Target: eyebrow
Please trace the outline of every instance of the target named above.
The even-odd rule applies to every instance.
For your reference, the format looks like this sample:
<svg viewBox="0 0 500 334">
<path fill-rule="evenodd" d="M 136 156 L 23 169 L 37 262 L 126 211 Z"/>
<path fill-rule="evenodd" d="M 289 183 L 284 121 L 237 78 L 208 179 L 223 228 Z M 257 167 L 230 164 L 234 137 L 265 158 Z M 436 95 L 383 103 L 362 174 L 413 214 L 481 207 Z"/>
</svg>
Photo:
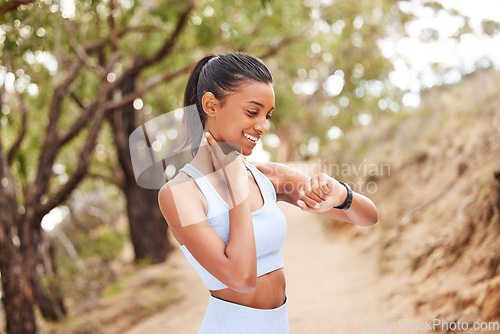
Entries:
<svg viewBox="0 0 500 334">
<path fill-rule="evenodd" d="M 246 102 L 248 103 L 252 103 L 257 105 L 261 107 L 262 108 L 264 108 L 264 105 L 262 103 L 252 100 Z M 275 109 L 274 105 L 269 111 L 271 111 Z"/>
</svg>

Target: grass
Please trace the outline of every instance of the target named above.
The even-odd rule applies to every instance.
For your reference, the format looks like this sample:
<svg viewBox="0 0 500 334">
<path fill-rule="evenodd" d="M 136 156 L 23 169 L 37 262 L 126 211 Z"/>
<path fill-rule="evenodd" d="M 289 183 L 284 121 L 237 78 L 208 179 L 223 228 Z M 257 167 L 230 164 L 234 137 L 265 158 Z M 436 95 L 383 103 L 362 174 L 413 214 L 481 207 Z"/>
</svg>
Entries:
<svg viewBox="0 0 500 334">
<path fill-rule="evenodd" d="M 78 333 L 82 334 L 107 333 L 121 333 L 170 304 L 178 301 L 181 296 L 180 292 L 169 277 L 167 264 L 160 264 L 146 267 L 139 266 L 131 273 L 124 273 L 122 277 L 107 287 L 98 301 L 88 307 L 83 311 L 73 314 L 59 322 L 55 323 L 45 324 L 43 333 Z"/>
<path fill-rule="evenodd" d="M 105 290 L 102 295 L 103 298 L 108 298 L 119 294 L 123 289 L 123 287 L 121 283 L 120 282 L 116 282 L 111 284 L 105 289 Z"/>
</svg>

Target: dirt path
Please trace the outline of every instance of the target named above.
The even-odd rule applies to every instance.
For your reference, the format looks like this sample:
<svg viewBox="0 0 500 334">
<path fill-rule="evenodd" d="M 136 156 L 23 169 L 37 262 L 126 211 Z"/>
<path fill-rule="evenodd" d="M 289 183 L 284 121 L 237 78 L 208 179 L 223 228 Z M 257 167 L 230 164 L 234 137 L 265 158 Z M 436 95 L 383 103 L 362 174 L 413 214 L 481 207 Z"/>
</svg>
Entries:
<svg viewBox="0 0 500 334">
<path fill-rule="evenodd" d="M 376 260 L 377 254 L 362 246 L 362 242 L 351 243 L 344 239 L 330 240 L 325 236 L 318 216 L 303 211 L 285 203 L 278 204 L 287 217 L 288 227 L 287 237 L 283 249 L 287 282 L 287 292 L 289 299 L 289 320 L 291 333 L 340 333 L 345 334 L 371 332 L 366 330 L 367 319 L 378 321 L 394 321 L 398 310 L 389 308 L 388 297 L 388 282 L 377 275 Z M 179 288 L 185 296 L 180 303 L 168 307 L 130 329 L 126 334 L 159 333 L 172 333 L 179 334 L 197 333 L 202 321 L 209 295 L 195 271 L 190 266 L 179 249 L 172 257 L 176 269 L 174 275 L 178 277 Z"/>
</svg>

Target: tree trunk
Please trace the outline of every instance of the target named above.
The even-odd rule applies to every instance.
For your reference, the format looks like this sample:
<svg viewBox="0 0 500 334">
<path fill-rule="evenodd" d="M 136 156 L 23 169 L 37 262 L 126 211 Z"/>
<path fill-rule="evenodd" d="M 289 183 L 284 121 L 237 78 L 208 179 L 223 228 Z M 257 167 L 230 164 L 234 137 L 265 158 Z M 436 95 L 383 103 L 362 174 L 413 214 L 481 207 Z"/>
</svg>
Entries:
<svg viewBox="0 0 500 334">
<path fill-rule="evenodd" d="M 117 147 L 118 157 L 124 175 L 123 188 L 127 203 L 127 211 L 131 238 L 135 254 L 135 260 L 148 260 L 152 263 L 159 263 L 165 261 L 168 253 L 172 248 L 167 238 L 167 224 L 164 219 L 159 208 L 157 198 L 158 194 L 158 190 L 146 189 L 138 186 L 134 175 L 130 153 L 129 144 L 129 138 L 132 132 L 142 123 L 139 119 L 138 114 L 142 112 L 134 109 L 131 103 L 118 110 L 114 110 L 110 118 L 112 125 L 116 147 Z M 123 83 L 121 88 L 122 96 L 135 91 L 135 77 L 131 77 Z"/>
<path fill-rule="evenodd" d="M 37 257 L 36 274 L 34 280 L 34 290 L 36 302 L 40 309 L 42 315 L 46 320 L 55 321 L 62 319 L 66 314 L 66 309 L 63 300 L 62 290 L 58 283 L 59 279 L 57 275 L 57 269 L 55 253 L 55 246 L 52 240 L 48 240 L 43 234 L 39 234 L 39 237 Z"/>
<path fill-rule="evenodd" d="M 167 254 L 172 248 L 167 239 L 167 225 L 162 216 L 158 206 L 158 191 L 139 187 L 134 179 L 126 179 L 125 191 L 128 204 L 127 209 L 129 220 L 131 238 L 134 248 L 136 261 L 146 259 L 154 263 L 159 263 L 165 261 Z"/>
<path fill-rule="evenodd" d="M 28 223 L 19 212 L 17 203 L 14 180 L 8 169 L 8 163 L 2 147 L 1 138 L 0 139 L 0 254 L 0 269 L 3 291 L 4 295 L 2 299 L 4 307 L 6 319 L 6 331 L 10 334 L 15 334 L 36 333 L 36 323 L 33 305 L 34 304 L 33 293 L 31 282 L 31 271 L 26 269 L 25 253 L 24 255 L 25 248 L 20 246 L 23 240 L 23 230 L 26 231 L 29 227 Z"/>
<path fill-rule="evenodd" d="M 4 307 L 6 319 L 6 332 L 12 334 L 36 333 L 36 326 L 33 305 L 33 294 L 29 276 L 25 274 L 23 267 L 22 256 L 19 245 L 19 238 L 14 227 L 16 225 L 10 212 L 8 212 L 9 207 L 6 203 L 6 193 L 0 195 L 0 268 L 3 291 L 4 295 L 2 301 Z"/>
<path fill-rule="evenodd" d="M 281 132 L 279 130 L 277 134 L 280 140 L 280 145 L 278 151 L 277 149 L 276 161 L 281 163 L 290 161 L 293 159 L 294 151 L 298 142 L 300 137 L 296 137 L 289 135 L 289 132 L 287 128 L 284 128 Z"/>
</svg>

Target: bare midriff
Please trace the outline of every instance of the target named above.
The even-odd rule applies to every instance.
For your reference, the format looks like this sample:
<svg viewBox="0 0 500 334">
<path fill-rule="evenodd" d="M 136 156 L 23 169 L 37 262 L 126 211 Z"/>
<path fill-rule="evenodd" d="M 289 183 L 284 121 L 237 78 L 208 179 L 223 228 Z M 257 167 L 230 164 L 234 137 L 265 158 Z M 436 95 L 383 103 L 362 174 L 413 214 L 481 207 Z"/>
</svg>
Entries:
<svg viewBox="0 0 500 334">
<path fill-rule="evenodd" d="M 258 309 L 271 309 L 279 307 L 284 304 L 286 291 L 286 282 L 283 268 L 281 268 L 261 276 L 257 277 L 256 287 L 251 291 L 243 293 L 232 290 L 228 288 L 219 290 L 209 290 L 212 296 L 234 303 Z"/>
</svg>

